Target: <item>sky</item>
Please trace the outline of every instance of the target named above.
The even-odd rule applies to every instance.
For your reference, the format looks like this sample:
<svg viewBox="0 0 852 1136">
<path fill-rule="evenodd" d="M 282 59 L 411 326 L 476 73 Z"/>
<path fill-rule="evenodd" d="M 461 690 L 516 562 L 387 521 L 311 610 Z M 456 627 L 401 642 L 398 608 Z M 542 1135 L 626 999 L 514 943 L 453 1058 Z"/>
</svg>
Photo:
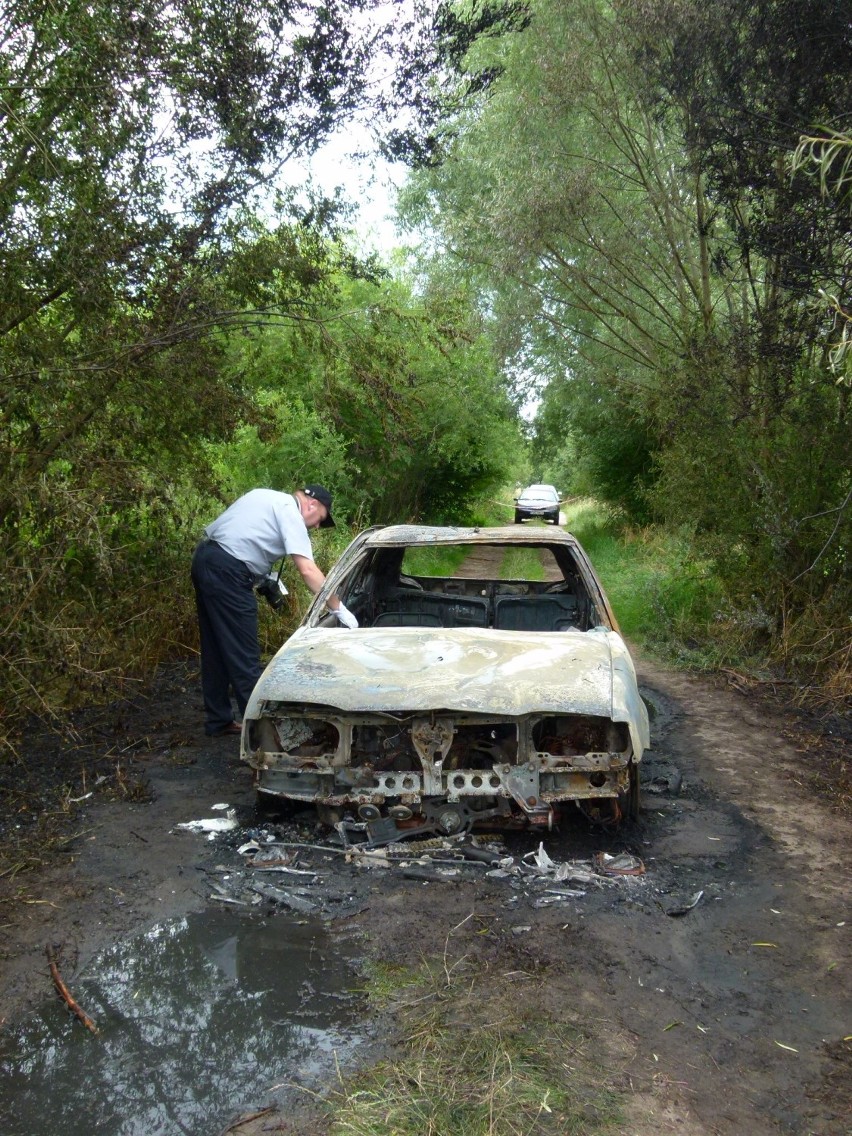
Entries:
<svg viewBox="0 0 852 1136">
<path fill-rule="evenodd" d="M 309 175 L 320 189 L 331 196 L 337 186 L 342 187 L 346 199 L 356 205 L 358 210 L 351 223 L 363 245 L 362 252 L 375 251 L 386 260 L 392 251 L 412 243 L 412 237 L 396 232 L 392 218 L 395 189 L 403 185 L 408 169 L 403 163 L 388 163 L 375 153 L 369 134 L 363 127 L 350 123 L 345 132 L 338 132 L 309 160 L 295 163 L 288 180 L 295 185 L 300 176 Z M 523 419 L 531 423 L 535 418 L 541 403 L 541 391 L 531 386 L 529 395 L 519 409 Z M 371 158 L 358 158 L 353 155 L 359 150 L 371 154 Z"/>
<path fill-rule="evenodd" d="M 357 158 L 352 155 L 358 150 L 371 151 L 372 144 L 366 131 L 352 125 L 344 132 L 336 133 L 312 158 L 296 163 L 289 179 L 293 183 L 296 170 L 305 172 L 325 194 L 331 195 L 337 187 L 341 187 L 345 198 L 358 208 L 352 219 L 352 226 L 367 249 L 386 254 L 403 243 L 402 237 L 396 233 L 392 218 L 394 192 L 404 181 L 406 169 L 402 163 L 389 163 L 375 153 L 369 158 Z"/>
</svg>

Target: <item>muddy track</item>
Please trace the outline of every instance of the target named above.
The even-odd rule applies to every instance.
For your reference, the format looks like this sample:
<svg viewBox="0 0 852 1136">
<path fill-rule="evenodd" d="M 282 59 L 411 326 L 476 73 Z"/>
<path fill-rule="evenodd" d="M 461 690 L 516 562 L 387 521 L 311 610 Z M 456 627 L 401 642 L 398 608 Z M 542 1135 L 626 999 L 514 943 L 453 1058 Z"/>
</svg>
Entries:
<svg viewBox="0 0 852 1136">
<path fill-rule="evenodd" d="M 440 954 L 493 977 L 493 1015 L 506 995 L 527 1000 L 531 1010 L 583 1028 L 611 1085 L 626 1092 L 630 1136 L 670 1132 L 693 1136 L 839 1135 L 850 1130 L 850 1036 L 848 823 L 802 785 L 803 756 L 786 736 L 785 717 L 712 682 L 639 660 L 639 680 L 652 711 L 653 749 L 644 763 L 641 821 L 615 835 L 591 830 L 580 815 L 544 840 L 553 861 L 586 860 L 598 851 L 629 852 L 645 862 L 645 874 L 548 907 L 535 907 L 531 896 L 479 871 L 433 883 L 409 878 L 395 868 L 367 871 L 335 860 L 324 888 L 351 903 L 338 925 L 363 937 L 365 953 L 400 963 Z M 78 837 L 40 869 L 3 878 L 1 1015 L 10 1032 L 52 992 L 43 948 L 57 945 L 69 985 L 101 949 L 129 934 L 209 904 L 209 872 L 218 865 L 237 864 L 236 840 L 211 842 L 173 827 L 227 800 L 244 826 L 257 825 L 249 771 L 237 763 L 238 740 L 202 738 L 200 696 L 194 670 L 177 667 L 159 692 L 124 710 L 113 736 L 102 737 L 103 748 L 128 748 L 124 775 L 148 780 L 152 800 L 134 803 L 95 796 L 78 804 L 69 824 Z M 539 836 L 512 838 L 517 856 L 537 848 Z M 245 1113 L 270 1102 L 245 1100 Z"/>
</svg>

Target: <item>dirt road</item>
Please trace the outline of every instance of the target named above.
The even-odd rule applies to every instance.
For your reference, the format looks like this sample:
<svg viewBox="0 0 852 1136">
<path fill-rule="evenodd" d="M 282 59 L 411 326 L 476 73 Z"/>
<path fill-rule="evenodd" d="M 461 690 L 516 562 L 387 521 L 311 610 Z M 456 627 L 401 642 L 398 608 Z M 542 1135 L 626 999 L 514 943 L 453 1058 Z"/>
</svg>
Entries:
<svg viewBox="0 0 852 1136">
<path fill-rule="evenodd" d="M 614 836 L 592 831 L 580 816 L 544 840 L 553 861 L 586 860 L 599 850 L 641 857 L 647 872 L 550 906 L 536 906 L 532 897 L 480 871 L 432 882 L 408 878 L 396 868 L 367 870 L 335 860 L 322 888 L 348 896 L 345 932 L 361 934 L 366 955 L 415 965 L 423 956 L 438 955 L 493 978 L 493 1004 L 483 1009 L 498 1016 L 507 991 L 557 1020 L 582 1027 L 610 1085 L 625 1092 L 629 1136 L 673 1132 L 689 1136 L 768 1136 L 774 1134 L 837 1136 L 850 1130 L 852 1023 L 848 986 L 850 942 L 848 822 L 805 786 L 805 755 L 787 735 L 790 720 L 729 689 L 643 661 L 639 667 L 642 689 L 652 708 L 654 749 L 645 763 L 641 822 Z M 7 813 L 4 839 L 2 980 L 0 1010 L 8 1034 L 51 994 L 44 945 L 57 945 L 69 985 L 103 947 L 187 911 L 210 910 L 209 871 L 239 861 L 235 839 L 214 841 L 175 828 L 175 824 L 210 814 L 213 802 L 229 802 L 245 827 L 256 824 L 249 771 L 237 763 L 238 739 L 204 739 L 200 729 L 200 699 L 194 667 L 181 665 L 162 675 L 159 688 L 135 702 L 82 717 L 66 748 L 65 845 L 53 833 L 34 868 L 38 822 Z M 537 847 L 539 837 L 517 838 L 512 850 L 519 857 Z M 95 795 L 81 801 L 99 770 L 110 770 Z M 30 751 L 35 779 L 48 752 Z M 149 785 L 149 799 L 133 801 L 134 785 Z M 246 1112 L 264 1102 L 246 1100 Z"/>
</svg>

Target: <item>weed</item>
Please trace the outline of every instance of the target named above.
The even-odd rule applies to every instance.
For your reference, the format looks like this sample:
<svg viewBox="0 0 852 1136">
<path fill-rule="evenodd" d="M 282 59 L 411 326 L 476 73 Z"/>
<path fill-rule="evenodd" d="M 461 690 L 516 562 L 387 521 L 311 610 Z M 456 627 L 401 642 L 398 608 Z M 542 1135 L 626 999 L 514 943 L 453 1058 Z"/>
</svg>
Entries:
<svg viewBox="0 0 852 1136">
<path fill-rule="evenodd" d="M 545 579 L 545 574 L 541 559 L 541 555 L 538 549 L 522 547 L 506 550 L 501 564 L 499 574 L 502 580 L 512 580 L 541 581 Z"/>
<path fill-rule="evenodd" d="M 452 577 L 461 564 L 473 550 L 473 546 L 463 546 L 406 549 L 402 567 L 402 574 L 407 575 Z"/>
<path fill-rule="evenodd" d="M 568 525 L 587 552 L 605 588 L 623 633 L 653 654 L 679 664 L 704 669 L 742 658 L 745 636 L 738 636 L 733 622 L 725 615 L 726 602 L 724 591 L 709 561 L 697 558 L 682 535 L 651 527 L 640 529 L 627 528 L 594 501 L 583 500 L 565 508 Z"/>
<path fill-rule="evenodd" d="M 121 764 L 117 762 L 112 783 L 107 783 L 103 790 L 104 794 L 108 799 L 144 803 L 150 802 L 153 798 L 152 788 L 146 777 L 128 772 Z"/>
<path fill-rule="evenodd" d="M 619 1096 L 606 1086 L 606 1076 L 587 1053 L 589 1042 L 574 1025 L 546 1020 L 525 1007 L 508 980 L 467 965 L 464 957 L 451 962 L 446 952 L 414 969 L 375 963 L 368 974 L 367 993 L 376 1006 L 386 1008 L 399 1030 L 393 1057 L 344 1080 L 327 1102 L 331 1136 L 526 1136 L 595 1136 L 613 1130 L 620 1122 Z"/>
</svg>

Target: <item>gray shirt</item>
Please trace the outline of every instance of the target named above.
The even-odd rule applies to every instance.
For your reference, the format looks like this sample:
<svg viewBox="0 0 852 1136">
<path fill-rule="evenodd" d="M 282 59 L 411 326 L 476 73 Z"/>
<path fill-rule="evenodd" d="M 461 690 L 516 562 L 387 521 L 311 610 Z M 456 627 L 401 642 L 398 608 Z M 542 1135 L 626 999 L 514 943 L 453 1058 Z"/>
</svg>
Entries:
<svg viewBox="0 0 852 1136">
<path fill-rule="evenodd" d="M 205 529 L 208 537 L 237 559 L 244 562 L 256 576 L 266 575 L 274 563 L 285 555 L 301 555 L 313 560 L 310 538 L 296 499 L 292 495 L 269 489 L 259 488 L 250 491 L 239 498 Z"/>
</svg>

